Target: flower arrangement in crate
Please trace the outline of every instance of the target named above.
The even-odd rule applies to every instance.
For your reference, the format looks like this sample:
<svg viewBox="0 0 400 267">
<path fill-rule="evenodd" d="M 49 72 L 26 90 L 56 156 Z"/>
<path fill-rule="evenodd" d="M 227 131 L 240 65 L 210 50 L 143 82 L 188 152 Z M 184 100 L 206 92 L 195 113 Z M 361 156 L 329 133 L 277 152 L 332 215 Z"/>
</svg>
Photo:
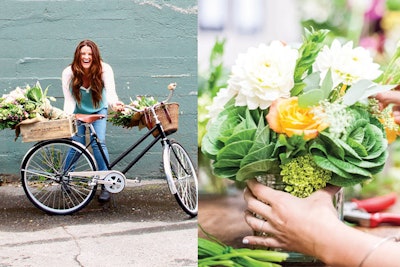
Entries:
<svg viewBox="0 0 400 267">
<path fill-rule="evenodd" d="M 29 120 L 37 120 L 39 121 L 43 118 L 52 120 L 53 119 L 59 119 L 66 118 L 66 116 L 62 110 L 52 106 L 50 101 L 55 101 L 55 98 L 47 96 L 48 88 L 43 91 L 39 82 L 37 82 L 32 88 L 28 85 L 24 88 L 18 87 L 7 94 L 3 94 L 0 100 L 0 130 L 7 129 L 15 129 L 22 121 Z"/>
<path fill-rule="evenodd" d="M 236 63 L 232 68 L 227 88 L 221 89 L 213 101 L 210 111 L 211 118 L 202 141 L 202 152 L 213 161 L 213 171 L 219 177 L 242 181 L 256 177 L 261 181 L 299 197 L 306 197 L 313 192 L 330 184 L 341 186 L 349 186 L 364 182 L 383 169 L 387 156 L 387 147 L 388 143 L 385 130 L 390 123 L 384 113 L 379 110 L 377 101 L 369 97 L 377 93 L 392 89 L 394 85 L 383 85 L 382 72 L 379 65 L 374 63 L 367 50 L 361 47 L 353 47 L 352 41 L 343 45 L 337 40 L 333 40 L 330 46 L 324 43 L 327 30 L 311 31 L 306 30 L 304 40 L 300 47 L 296 49 L 279 41 L 273 41 L 268 45 L 262 44 L 238 56 Z M 264 179 L 273 179 L 271 184 Z"/>
<path fill-rule="evenodd" d="M 141 129 L 145 127 L 152 129 L 155 125 L 155 121 L 151 110 L 154 108 L 154 110 L 166 134 L 170 134 L 178 130 L 179 103 L 169 102 L 177 85 L 176 83 L 170 83 L 167 88 L 170 92 L 169 95 L 165 101 L 160 102 L 152 96 L 146 95 L 137 95 L 135 100 L 130 99 L 130 102 L 124 110 L 120 111 L 112 111 L 107 120 L 114 125 L 129 128 L 137 126 Z M 153 131 L 153 136 L 159 135 L 159 131 Z"/>
<path fill-rule="evenodd" d="M 142 121 L 142 114 L 126 107 L 123 111 L 112 111 L 108 119 L 113 125 L 118 126 L 125 128 L 130 128 L 136 126 L 140 128 L 146 127 Z M 153 96 L 141 95 L 143 96 L 137 96 L 135 100 L 130 99 L 130 106 L 134 106 L 136 109 L 141 110 L 159 103 Z"/>
</svg>

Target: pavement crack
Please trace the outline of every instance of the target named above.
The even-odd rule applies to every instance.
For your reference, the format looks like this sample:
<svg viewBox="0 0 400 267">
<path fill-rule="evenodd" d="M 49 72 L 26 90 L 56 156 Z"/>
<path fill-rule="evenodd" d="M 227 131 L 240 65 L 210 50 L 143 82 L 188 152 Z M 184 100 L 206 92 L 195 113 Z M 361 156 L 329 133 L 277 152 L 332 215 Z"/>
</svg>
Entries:
<svg viewBox="0 0 400 267">
<path fill-rule="evenodd" d="M 181 222 L 164 225 L 159 225 L 128 229 L 119 231 L 115 231 L 109 232 L 84 235 L 80 236 L 80 239 L 94 238 L 103 237 L 113 236 L 136 235 L 141 235 L 149 233 L 155 233 L 169 231 L 178 231 L 188 229 L 197 229 L 197 221 L 189 221 L 187 222 Z M 29 241 L 15 242 L 11 242 L 0 244 L 0 249 L 3 247 L 16 247 L 28 245 L 49 243 L 63 242 L 71 240 L 71 238 L 65 237 L 55 237 L 48 239 L 41 239 Z M 78 239 L 65 228 L 65 226 L 60 226 L 74 241 L 79 249 L 79 253 L 81 253 L 80 249 L 81 249 L 78 243 Z"/>
<path fill-rule="evenodd" d="M 84 267 L 84 265 L 80 262 L 79 257 L 81 254 L 82 250 L 79 243 L 77 238 L 73 234 L 69 232 L 65 226 L 62 226 L 62 228 L 66 233 L 67 234 L 74 240 L 74 244 L 75 243 L 78 250 L 77 254 L 74 256 L 74 260 L 76 261 L 79 266 Z"/>
</svg>

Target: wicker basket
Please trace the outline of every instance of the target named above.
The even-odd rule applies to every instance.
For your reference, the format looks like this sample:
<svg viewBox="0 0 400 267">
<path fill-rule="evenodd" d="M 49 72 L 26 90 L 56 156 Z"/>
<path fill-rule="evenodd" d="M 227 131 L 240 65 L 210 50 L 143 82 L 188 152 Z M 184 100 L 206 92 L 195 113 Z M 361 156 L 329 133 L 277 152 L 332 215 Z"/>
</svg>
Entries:
<svg viewBox="0 0 400 267">
<path fill-rule="evenodd" d="M 179 103 L 168 103 L 166 104 L 162 104 L 158 105 L 155 109 L 157 116 L 164 130 L 167 135 L 174 133 L 178 130 L 179 114 Z M 142 118 L 142 123 L 145 124 L 148 129 L 152 129 L 155 125 L 156 121 L 150 109 L 144 111 Z M 161 133 L 157 130 L 152 133 L 155 138 Z"/>
</svg>

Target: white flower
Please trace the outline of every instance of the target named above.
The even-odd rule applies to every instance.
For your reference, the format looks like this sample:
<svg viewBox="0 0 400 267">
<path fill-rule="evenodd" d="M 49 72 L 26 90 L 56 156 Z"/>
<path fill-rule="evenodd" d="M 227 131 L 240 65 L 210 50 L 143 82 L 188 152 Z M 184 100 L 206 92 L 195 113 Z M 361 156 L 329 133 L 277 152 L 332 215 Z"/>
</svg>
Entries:
<svg viewBox="0 0 400 267">
<path fill-rule="evenodd" d="M 275 99 L 282 97 L 290 97 L 290 91 L 294 85 L 294 73 L 297 57 L 298 59 L 298 51 L 278 41 L 273 41 L 269 46 L 262 44 L 255 48 L 248 49 L 247 53 L 239 55 L 235 64 L 232 68 L 232 73 L 228 83 L 228 89 L 236 95 L 235 101 L 235 105 L 240 106 L 247 106 L 251 110 L 259 108 L 264 109 L 268 108 Z"/>
<path fill-rule="evenodd" d="M 383 72 L 379 70 L 379 65 L 373 62 L 373 59 L 370 55 L 369 51 L 362 47 L 357 47 L 353 49 L 353 43 L 349 42 L 342 46 L 339 41 L 335 39 L 332 44 L 331 47 L 325 46 L 318 55 L 314 64 L 314 71 L 321 71 L 321 80 L 323 80 L 330 69 L 332 72 L 332 77 L 334 88 L 341 83 L 351 85 L 362 79 L 374 80 Z"/>
<path fill-rule="evenodd" d="M 220 112 L 223 111 L 225 104 L 231 99 L 235 96 L 234 92 L 225 88 L 221 88 L 213 99 L 213 104 L 205 108 L 208 110 L 210 121 L 210 122 L 214 121 Z"/>
<path fill-rule="evenodd" d="M 329 131 L 332 136 L 339 138 L 346 132 L 346 128 L 350 126 L 354 122 L 354 118 L 351 113 L 346 110 L 347 105 L 337 102 L 330 103 L 330 102 L 325 100 L 320 102 L 320 106 L 314 109 L 313 111 L 316 118 L 322 120 L 329 125 Z"/>
<path fill-rule="evenodd" d="M 124 115 L 130 115 L 134 113 L 134 111 L 128 108 L 124 108 L 124 110 L 120 112 Z"/>
<path fill-rule="evenodd" d="M 25 93 L 26 93 L 26 89 L 22 89 L 19 87 L 16 88 L 16 89 L 12 91 L 8 94 L 3 94 L 2 98 L 4 99 L 3 102 L 6 103 L 13 103 L 18 99 L 24 99 L 26 98 Z"/>
</svg>

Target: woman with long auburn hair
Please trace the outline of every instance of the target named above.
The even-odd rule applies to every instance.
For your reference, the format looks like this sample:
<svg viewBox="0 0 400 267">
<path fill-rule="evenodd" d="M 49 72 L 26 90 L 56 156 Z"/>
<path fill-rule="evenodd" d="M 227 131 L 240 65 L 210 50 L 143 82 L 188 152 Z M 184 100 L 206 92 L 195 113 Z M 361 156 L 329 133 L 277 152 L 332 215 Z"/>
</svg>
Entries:
<svg viewBox="0 0 400 267">
<path fill-rule="evenodd" d="M 114 74 L 111 66 L 102 61 L 98 47 L 92 40 L 83 40 L 76 47 L 73 60 L 71 64 L 62 71 L 62 85 L 64 97 L 64 112 L 68 114 L 102 114 L 106 118 L 95 121 L 93 125 L 100 141 L 106 156 L 109 157 L 107 148 L 105 144 L 106 124 L 106 119 L 109 106 L 113 111 L 121 110 L 125 107 L 122 102 L 118 100 L 115 88 Z M 94 141 L 92 144 L 93 153 L 98 165 L 98 170 L 107 170 L 107 166 L 102 157 L 97 145 Z M 85 145 L 85 126 L 81 125 L 73 139 Z M 104 202 L 110 200 L 110 193 L 103 188 L 98 200 Z"/>
</svg>

